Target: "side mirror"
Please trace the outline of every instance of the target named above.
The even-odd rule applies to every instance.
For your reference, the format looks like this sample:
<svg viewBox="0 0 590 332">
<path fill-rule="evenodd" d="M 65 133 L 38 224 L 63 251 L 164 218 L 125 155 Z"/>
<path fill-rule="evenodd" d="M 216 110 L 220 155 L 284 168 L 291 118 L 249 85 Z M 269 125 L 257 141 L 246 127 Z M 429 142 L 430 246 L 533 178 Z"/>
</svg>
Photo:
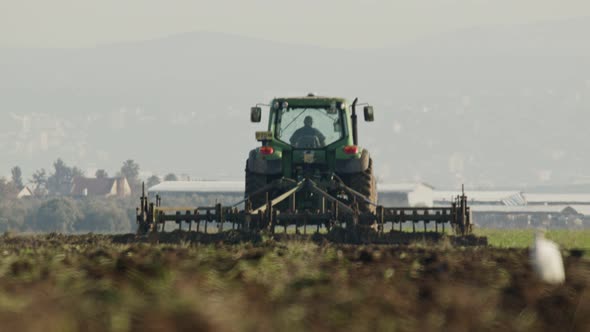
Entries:
<svg viewBox="0 0 590 332">
<path fill-rule="evenodd" d="M 260 107 L 252 107 L 251 110 L 251 114 L 250 118 L 251 122 L 256 123 L 260 122 L 261 121 L 261 117 L 262 111 Z"/>
<path fill-rule="evenodd" d="M 374 120 L 374 114 L 373 107 L 371 106 L 365 106 L 364 109 L 364 117 L 365 121 L 369 122 L 373 122 Z"/>
</svg>

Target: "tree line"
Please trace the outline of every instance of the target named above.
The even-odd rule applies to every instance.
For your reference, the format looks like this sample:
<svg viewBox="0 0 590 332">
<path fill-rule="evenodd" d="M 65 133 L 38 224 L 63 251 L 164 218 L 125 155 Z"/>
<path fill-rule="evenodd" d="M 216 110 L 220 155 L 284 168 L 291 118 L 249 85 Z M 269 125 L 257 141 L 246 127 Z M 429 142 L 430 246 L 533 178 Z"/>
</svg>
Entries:
<svg viewBox="0 0 590 332">
<path fill-rule="evenodd" d="M 25 186 L 22 170 L 19 166 L 12 167 L 10 180 L 0 176 L 0 231 L 33 232 L 60 232 L 64 233 L 81 232 L 107 232 L 111 233 L 128 232 L 135 229 L 135 207 L 137 203 L 137 196 L 141 189 L 140 166 L 137 162 L 130 160 L 125 161 L 115 176 L 126 178 L 132 190 L 132 195 L 128 197 L 70 197 L 73 182 L 76 177 L 82 177 L 86 174 L 80 167 L 68 165 L 59 157 L 53 164 L 49 172 L 43 168 L 36 170 L 32 175 L 28 182 L 33 195 L 24 199 L 18 199 L 17 195 Z M 160 177 L 154 175 L 145 180 L 148 188 L 158 184 L 162 181 Z M 107 170 L 100 169 L 95 172 L 95 178 L 109 178 Z M 177 181 L 179 177 L 171 173 L 163 177 L 164 181 Z"/>
<path fill-rule="evenodd" d="M 0 200 L 0 232 L 36 232 L 85 233 L 89 232 L 102 233 L 126 233 L 136 231 L 136 208 L 138 204 L 138 197 L 134 196 L 124 197 L 87 197 L 75 198 L 64 196 L 48 196 L 23 199 Z M 210 206 L 219 202 L 234 203 L 242 198 L 218 194 L 210 195 L 195 195 L 165 197 L 165 203 L 169 206 Z"/>
<path fill-rule="evenodd" d="M 49 197 L 47 198 L 35 198 L 19 200 L 0 200 L 0 231 L 27 232 L 58 232 L 62 233 L 93 232 L 120 233 L 134 230 L 135 218 L 134 203 L 131 199 L 95 198 L 74 199 L 69 197 Z"/>
<path fill-rule="evenodd" d="M 73 182 L 76 177 L 84 177 L 85 173 L 82 169 L 76 166 L 68 166 L 60 157 L 52 164 L 53 168 L 50 173 L 44 168 L 39 169 L 34 172 L 28 182 L 31 184 L 31 189 L 35 197 L 58 196 L 69 196 Z M 0 177 L 0 199 L 9 199 L 15 197 L 25 186 L 21 169 L 18 165 L 11 169 L 11 179 Z M 141 190 L 140 165 L 133 160 L 126 160 L 114 177 L 123 177 L 127 179 L 133 193 L 136 194 Z M 164 181 L 179 181 L 178 176 L 173 173 L 169 173 L 162 177 L 162 178 L 154 174 L 145 180 L 147 189 Z M 95 178 L 109 178 L 108 172 L 104 169 L 100 169 L 95 172 Z"/>
</svg>

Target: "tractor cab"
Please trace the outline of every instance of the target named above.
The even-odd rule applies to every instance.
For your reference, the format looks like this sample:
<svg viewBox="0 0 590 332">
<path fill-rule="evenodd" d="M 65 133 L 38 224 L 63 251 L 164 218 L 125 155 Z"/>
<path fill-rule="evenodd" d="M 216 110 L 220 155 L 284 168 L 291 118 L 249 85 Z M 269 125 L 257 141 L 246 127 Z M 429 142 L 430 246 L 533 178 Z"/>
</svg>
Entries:
<svg viewBox="0 0 590 332">
<path fill-rule="evenodd" d="M 338 148 L 343 152 L 358 154 L 359 150 L 356 146 L 356 116 L 353 103 L 352 115 L 349 104 L 343 98 L 318 97 L 311 93 L 307 97 L 289 98 L 277 98 L 271 102 L 268 127 L 267 131 L 255 133 L 257 140 L 263 142 L 263 151 L 270 152 L 271 148 L 273 152 L 284 152 L 294 150 L 324 150 L 333 152 Z M 251 122 L 261 122 L 262 108 L 258 105 L 251 109 Z M 365 120 L 372 121 L 373 117 L 372 107 L 365 106 Z"/>
</svg>

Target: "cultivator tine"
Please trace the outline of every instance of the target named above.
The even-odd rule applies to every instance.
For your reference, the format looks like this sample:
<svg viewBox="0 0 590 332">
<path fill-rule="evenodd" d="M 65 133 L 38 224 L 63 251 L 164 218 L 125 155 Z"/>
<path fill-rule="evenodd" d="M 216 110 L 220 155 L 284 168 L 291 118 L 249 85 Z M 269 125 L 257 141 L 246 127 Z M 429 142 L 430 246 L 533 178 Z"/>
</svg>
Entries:
<svg viewBox="0 0 590 332">
<path fill-rule="evenodd" d="M 270 195 L 268 191 L 265 193 L 266 197 L 266 205 L 265 203 L 266 208 L 264 211 L 266 224 L 269 230 L 273 235 L 274 233 L 274 224 L 272 223 L 271 216 L 272 204 L 270 200 Z"/>
<path fill-rule="evenodd" d="M 382 235 L 383 235 L 384 229 L 384 215 L 383 206 L 378 206 L 377 209 L 377 217 L 379 228 L 379 234 Z"/>
<path fill-rule="evenodd" d="M 320 233 L 321 224 L 319 221 L 317 224 L 316 233 Z"/>
<path fill-rule="evenodd" d="M 157 231 L 164 232 L 165 226 L 165 221 L 164 221 L 159 217 L 161 217 L 161 213 L 159 211 L 158 214 L 154 227 L 156 230 Z M 161 225 L 161 230 L 160 228 Z"/>
<path fill-rule="evenodd" d="M 192 219 L 190 218 L 191 214 L 192 213 L 188 210 L 185 212 L 186 216 L 186 221 L 188 224 L 188 231 L 191 232 L 192 226 Z"/>
<path fill-rule="evenodd" d="M 290 210 L 291 212 L 295 212 L 296 210 L 296 196 L 294 192 L 291 196 L 290 203 Z"/>
<path fill-rule="evenodd" d="M 219 232 L 223 232 L 223 225 L 225 220 L 223 211 L 222 207 L 220 203 L 219 203 L 215 205 L 216 210 L 216 214 L 217 220 L 219 224 L 219 228 L 218 230 Z"/>
<path fill-rule="evenodd" d="M 209 225 L 210 224 L 211 224 L 213 228 L 214 224 L 214 223 L 216 219 L 212 210 L 211 211 L 211 207 L 208 207 L 207 210 L 208 213 L 205 225 L 206 233 L 208 233 Z"/>
</svg>

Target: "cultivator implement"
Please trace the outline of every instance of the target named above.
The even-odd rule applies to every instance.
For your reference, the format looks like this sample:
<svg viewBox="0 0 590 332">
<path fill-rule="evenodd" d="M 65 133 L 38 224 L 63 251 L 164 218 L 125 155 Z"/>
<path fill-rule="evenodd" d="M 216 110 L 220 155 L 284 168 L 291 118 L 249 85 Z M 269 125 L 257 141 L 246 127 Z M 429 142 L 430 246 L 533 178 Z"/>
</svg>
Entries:
<svg viewBox="0 0 590 332">
<path fill-rule="evenodd" d="M 155 202 L 149 202 L 144 187 L 137 213 L 138 234 L 167 231 L 167 224 L 175 224 L 174 229 L 206 233 L 219 232 L 230 229 L 235 229 L 253 232 L 292 232 L 298 234 L 305 234 L 309 232 L 319 232 L 323 228 L 328 231 L 337 228 L 345 230 L 352 235 L 372 234 L 378 236 L 395 232 L 445 232 L 450 229 L 455 235 L 462 236 L 472 234 L 472 221 L 470 209 L 467 205 L 467 198 L 464 193 L 456 197 L 449 207 L 385 207 L 370 202 L 375 208 L 370 212 L 360 212 L 358 206 L 358 200 L 369 202 L 367 198 L 340 182 L 334 181 L 331 188 L 322 188 L 313 179 L 305 178 L 298 182 L 291 179 L 283 178 L 271 183 L 232 206 L 215 205 L 206 207 L 171 207 L 163 206 L 161 196 L 155 196 Z M 297 197 L 307 200 L 316 200 L 318 209 L 297 209 Z M 257 195 L 266 195 L 266 203 L 256 207 L 252 207 L 252 198 Z M 282 193 L 271 199 L 268 194 L 273 190 L 281 190 Z M 335 197 L 327 192 L 340 192 Z M 243 204 L 244 209 L 237 208 Z"/>
</svg>

